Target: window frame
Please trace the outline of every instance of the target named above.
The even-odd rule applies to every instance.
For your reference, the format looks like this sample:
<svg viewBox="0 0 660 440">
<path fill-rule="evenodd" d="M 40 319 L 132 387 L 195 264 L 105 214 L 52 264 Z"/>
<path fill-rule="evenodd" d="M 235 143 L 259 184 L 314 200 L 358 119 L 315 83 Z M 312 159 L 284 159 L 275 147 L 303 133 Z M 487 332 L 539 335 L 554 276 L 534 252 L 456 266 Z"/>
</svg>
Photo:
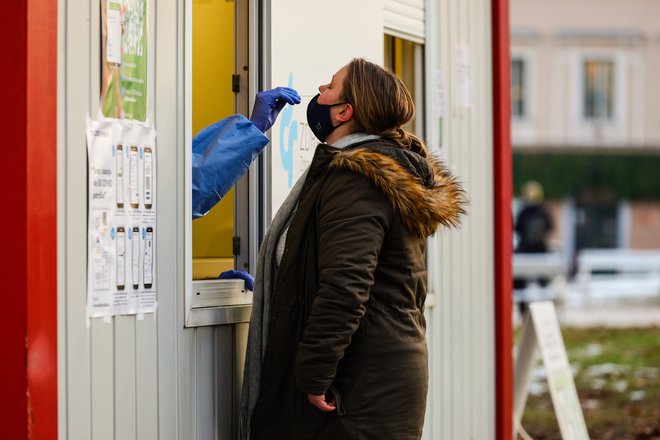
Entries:
<svg viewBox="0 0 660 440">
<path fill-rule="evenodd" d="M 526 85 L 524 93 L 524 104 L 525 110 L 524 115 L 518 117 L 511 113 L 512 139 L 515 146 L 523 146 L 534 145 L 538 140 L 537 116 L 539 111 L 536 106 L 537 100 L 537 87 L 539 83 L 537 72 L 537 57 L 536 48 L 530 47 L 519 48 L 511 48 L 510 60 L 519 59 L 523 62 L 525 67 L 523 73 L 524 77 L 523 81 Z M 512 97 L 510 97 L 510 105 L 512 110 Z"/>
<path fill-rule="evenodd" d="M 529 67 L 523 57 L 515 56 L 511 56 L 511 118 L 520 120 L 527 118 L 529 110 L 529 104 L 527 99 L 528 79 L 527 71 Z M 519 97 L 514 95 L 514 91 L 518 86 L 520 89 Z M 520 79 L 519 84 L 514 83 L 514 79 Z M 513 68 L 516 64 L 520 66 L 520 69 Z"/>
<path fill-rule="evenodd" d="M 414 89 L 411 94 L 415 104 L 416 114 L 413 123 L 413 127 L 414 133 L 422 139 L 426 138 L 426 97 L 425 93 L 426 87 L 426 68 L 425 64 L 426 50 L 426 43 L 403 37 L 397 33 L 393 33 L 387 30 L 384 32 L 383 45 L 384 53 L 388 47 L 392 50 L 391 58 L 386 52 L 383 60 L 385 67 L 391 69 L 395 74 L 396 66 L 396 62 L 394 54 L 396 42 L 396 38 L 404 42 L 413 44 L 413 63 Z M 392 38 L 392 44 L 388 46 L 386 38 Z M 392 66 L 387 65 L 388 59 L 392 59 Z"/>
<path fill-rule="evenodd" d="M 606 123 L 615 121 L 617 113 L 617 79 L 618 73 L 616 57 L 614 55 L 602 54 L 587 54 L 582 56 L 580 63 L 580 94 L 581 104 L 580 111 L 581 119 L 586 122 L 599 123 Z M 589 80 L 587 70 L 588 63 L 607 64 L 611 67 L 611 77 L 608 82 L 611 88 L 609 92 L 609 100 L 605 106 L 610 108 L 606 110 L 607 114 L 603 116 L 597 115 L 587 115 L 587 105 L 589 89 L 588 84 Z"/>
<path fill-rule="evenodd" d="M 192 227 L 192 81 L 192 1 L 186 1 L 184 11 L 184 150 L 183 172 L 185 181 L 184 194 L 183 274 L 184 278 L 183 327 L 192 327 L 249 322 L 252 299 L 251 293 L 244 290 L 244 282 L 240 280 L 193 280 Z M 264 158 L 259 158 L 246 174 L 235 185 L 234 230 L 235 249 L 240 252 L 234 255 L 234 268 L 254 273 L 261 234 L 261 219 L 263 211 L 261 191 Z M 258 53 L 259 15 L 255 0 L 235 3 L 235 48 L 234 73 L 239 75 L 239 92 L 235 93 L 235 112 L 247 116 L 253 102 L 253 96 L 261 74 Z M 251 66 L 246 71 L 242 66 Z"/>
<path fill-rule="evenodd" d="M 512 65 L 514 60 L 520 60 L 523 64 L 523 82 L 524 86 L 523 95 L 523 101 L 524 111 L 522 115 L 515 115 L 513 112 L 513 96 L 511 96 L 511 118 L 513 122 L 520 124 L 531 124 L 535 118 L 536 112 L 535 106 L 536 102 L 536 95 L 535 91 L 536 85 L 536 61 L 534 53 L 530 50 L 512 49 L 510 57 L 511 61 L 510 66 L 512 73 L 513 71 Z"/>
</svg>

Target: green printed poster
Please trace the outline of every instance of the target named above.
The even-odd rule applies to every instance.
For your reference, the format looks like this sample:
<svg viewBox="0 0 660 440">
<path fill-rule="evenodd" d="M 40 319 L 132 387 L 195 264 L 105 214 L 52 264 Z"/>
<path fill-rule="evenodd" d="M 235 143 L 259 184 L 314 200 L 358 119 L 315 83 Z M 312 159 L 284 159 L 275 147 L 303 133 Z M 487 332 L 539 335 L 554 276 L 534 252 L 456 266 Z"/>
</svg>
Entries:
<svg viewBox="0 0 660 440">
<path fill-rule="evenodd" d="M 101 108 L 104 116 L 110 118 L 146 121 L 147 87 L 147 0 L 101 0 L 102 22 L 102 67 Z"/>
</svg>

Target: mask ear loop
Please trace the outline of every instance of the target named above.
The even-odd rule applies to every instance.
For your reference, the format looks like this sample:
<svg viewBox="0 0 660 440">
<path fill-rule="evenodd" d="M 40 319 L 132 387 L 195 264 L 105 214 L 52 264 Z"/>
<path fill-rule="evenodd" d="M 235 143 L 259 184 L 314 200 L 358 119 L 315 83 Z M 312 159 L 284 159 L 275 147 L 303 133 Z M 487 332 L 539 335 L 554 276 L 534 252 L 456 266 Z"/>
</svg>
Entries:
<svg viewBox="0 0 660 440">
<path fill-rule="evenodd" d="M 342 122 L 337 125 L 333 126 L 333 131 L 339 127 L 343 125 L 347 122 L 349 121 L 345 121 L 343 122 Z"/>
</svg>

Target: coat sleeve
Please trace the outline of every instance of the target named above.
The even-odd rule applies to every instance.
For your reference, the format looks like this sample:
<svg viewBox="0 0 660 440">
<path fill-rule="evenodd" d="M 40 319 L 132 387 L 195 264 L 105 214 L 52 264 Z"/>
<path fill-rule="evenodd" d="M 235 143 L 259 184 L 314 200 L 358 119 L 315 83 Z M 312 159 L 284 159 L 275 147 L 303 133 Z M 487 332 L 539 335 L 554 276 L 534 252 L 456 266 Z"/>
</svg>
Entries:
<svg viewBox="0 0 660 440">
<path fill-rule="evenodd" d="M 234 115 L 208 126 L 198 133 L 193 140 L 192 163 L 192 213 L 193 219 L 204 216 L 231 188 L 248 169 L 252 162 L 260 153 L 269 140 L 252 122 L 240 115 Z"/>
<path fill-rule="evenodd" d="M 325 393 L 334 379 L 338 363 L 342 357 L 360 323 L 374 278 L 379 253 L 393 214 L 393 209 L 383 194 L 365 176 L 346 170 L 333 170 L 328 177 L 319 201 L 318 233 L 319 237 L 319 277 L 318 288 L 297 354 L 296 363 L 296 377 L 298 389 L 307 393 L 318 395 Z"/>
</svg>

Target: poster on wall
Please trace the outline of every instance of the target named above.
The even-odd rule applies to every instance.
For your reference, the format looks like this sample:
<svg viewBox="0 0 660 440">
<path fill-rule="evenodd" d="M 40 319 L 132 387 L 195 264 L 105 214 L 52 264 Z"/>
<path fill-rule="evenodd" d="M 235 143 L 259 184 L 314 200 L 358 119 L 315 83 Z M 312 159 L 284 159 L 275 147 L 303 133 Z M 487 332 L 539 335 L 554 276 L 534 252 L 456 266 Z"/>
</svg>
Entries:
<svg viewBox="0 0 660 440">
<path fill-rule="evenodd" d="M 103 116 L 107 118 L 136 120 L 142 122 L 146 121 L 147 97 L 147 0 L 101 0 L 102 32 L 101 63 L 102 81 L 101 85 L 100 108 Z"/>
<path fill-rule="evenodd" d="M 471 106 L 471 75 L 470 48 L 465 44 L 458 44 L 456 48 L 456 106 L 458 110 L 469 109 Z"/>
<path fill-rule="evenodd" d="M 88 119 L 86 130 L 88 154 L 88 207 L 87 318 L 155 312 L 157 307 L 156 264 L 156 132 L 153 128 L 116 120 L 94 121 Z"/>
<path fill-rule="evenodd" d="M 334 73 L 357 56 L 382 65 L 383 61 L 383 25 L 381 0 L 364 0 L 357 2 L 350 0 L 336 0 L 331 8 L 323 11 L 323 20 L 319 19 L 318 4 L 304 0 L 279 0 L 271 3 L 271 87 L 286 86 L 296 89 L 302 98 L 302 104 L 284 107 L 271 131 L 271 217 L 275 214 L 294 184 L 309 165 L 319 142 L 308 127 L 306 116 L 306 109 L 309 102 L 319 91 L 319 86 L 330 82 Z M 292 22 L 296 22 L 296 32 L 291 32 L 289 28 Z M 336 33 L 336 23 L 342 23 L 342 32 Z M 314 38 L 301 39 L 299 35 L 314 35 Z M 345 14 L 348 9 L 352 14 Z"/>
<path fill-rule="evenodd" d="M 441 159 L 444 159 L 445 150 L 443 149 L 445 133 L 445 118 L 446 96 L 444 71 L 440 68 L 436 68 L 434 72 L 432 102 L 432 119 L 433 123 L 430 130 L 430 141 L 427 145 L 434 153 L 438 154 Z"/>
</svg>

